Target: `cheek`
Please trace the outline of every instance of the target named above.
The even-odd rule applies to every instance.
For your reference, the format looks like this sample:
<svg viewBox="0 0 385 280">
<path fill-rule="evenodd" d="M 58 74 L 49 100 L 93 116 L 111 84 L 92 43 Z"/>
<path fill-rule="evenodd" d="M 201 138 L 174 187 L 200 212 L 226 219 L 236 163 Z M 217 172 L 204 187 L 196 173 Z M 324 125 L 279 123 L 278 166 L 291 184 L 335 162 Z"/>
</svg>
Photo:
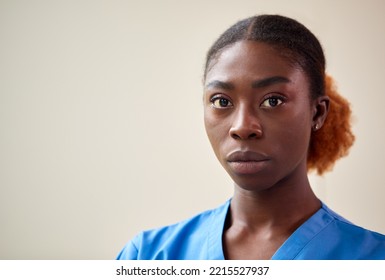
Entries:
<svg viewBox="0 0 385 280">
<path fill-rule="evenodd" d="M 225 120 L 223 120 L 219 121 L 217 117 L 216 117 L 212 114 L 205 112 L 204 117 L 204 121 L 206 132 L 206 133 L 214 151 L 217 156 L 218 156 L 219 149 L 222 147 L 222 143 L 226 137 L 227 132 L 226 128 L 226 124 Z"/>
<path fill-rule="evenodd" d="M 276 145 L 289 152 L 298 153 L 306 152 L 309 144 L 311 132 L 311 116 L 310 111 L 304 110 L 299 110 L 289 117 L 283 117 L 279 125 L 275 129 L 277 137 L 274 138 L 282 142 L 283 145 Z"/>
</svg>

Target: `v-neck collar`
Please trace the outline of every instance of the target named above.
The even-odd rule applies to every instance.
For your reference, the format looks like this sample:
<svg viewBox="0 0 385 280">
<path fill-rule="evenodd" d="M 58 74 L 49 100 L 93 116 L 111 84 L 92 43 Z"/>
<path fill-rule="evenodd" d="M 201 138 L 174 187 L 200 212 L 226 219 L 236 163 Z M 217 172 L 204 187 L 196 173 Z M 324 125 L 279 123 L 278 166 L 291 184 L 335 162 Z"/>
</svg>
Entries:
<svg viewBox="0 0 385 280">
<path fill-rule="evenodd" d="M 316 235 L 320 233 L 329 223 L 333 221 L 333 216 L 328 213 L 329 209 L 321 201 L 321 208 L 300 226 L 295 231 L 280 247 L 274 254 L 271 259 L 274 260 L 291 260 L 296 258 L 296 257 Z M 226 218 L 230 207 L 231 198 L 227 202 L 220 207 L 214 210 L 212 214 L 211 225 L 208 234 L 208 258 L 215 260 L 224 260 L 223 239 L 223 235 Z"/>
<path fill-rule="evenodd" d="M 325 229 L 328 224 L 335 219 L 325 211 L 327 207 L 322 203 L 322 207 L 300 226 L 296 229 L 292 235 L 287 239 L 275 253 L 272 257 L 272 260 L 293 260 L 306 246 L 315 237 L 324 229 Z"/>
<path fill-rule="evenodd" d="M 211 225 L 213 225 L 209 228 L 208 237 L 208 259 L 217 260 L 224 260 L 223 242 L 222 242 L 225 223 L 228 211 L 229 211 L 231 199 L 229 199 L 226 203 L 221 206 L 213 211 L 211 218 Z"/>
</svg>

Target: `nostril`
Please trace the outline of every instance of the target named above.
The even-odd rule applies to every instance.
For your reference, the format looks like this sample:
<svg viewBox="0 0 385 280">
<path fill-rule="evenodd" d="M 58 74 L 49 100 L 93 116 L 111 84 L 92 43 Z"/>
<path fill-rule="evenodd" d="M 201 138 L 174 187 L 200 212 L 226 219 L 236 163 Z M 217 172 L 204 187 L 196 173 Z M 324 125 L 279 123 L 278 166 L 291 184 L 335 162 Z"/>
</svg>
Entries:
<svg viewBox="0 0 385 280">
<path fill-rule="evenodd" d="M 235 133 L 231 133 L 231 137 L 236 140 L 247 139 L 255 139 L 259 138 L 258 134 L 256 133 L 250 133 L 249 135 L 245 135 L 243 136 L 240 134 Z"/>
<path fill-rule="evenodd" d="M 255 121 L 250 121 L 244 120 L 240 123 L 231 127 L 228 135 L 235 140 L 252 140 L 257 139 L 262 137 L 262 129 L 261 124 L 260 124 Z"/>
<path fill-rule="evenodd" d="M 235 133 L 231 133 L 231 137 L 236 140 L 242 139 L 241 138 L 241 137 Z"/>
<path fill-rule="evenodd" d="M 257 134 L 255 133 L 251 133 L 248 137 L 249 139 L 253 139 L 257 138 Z"/>
</svg>

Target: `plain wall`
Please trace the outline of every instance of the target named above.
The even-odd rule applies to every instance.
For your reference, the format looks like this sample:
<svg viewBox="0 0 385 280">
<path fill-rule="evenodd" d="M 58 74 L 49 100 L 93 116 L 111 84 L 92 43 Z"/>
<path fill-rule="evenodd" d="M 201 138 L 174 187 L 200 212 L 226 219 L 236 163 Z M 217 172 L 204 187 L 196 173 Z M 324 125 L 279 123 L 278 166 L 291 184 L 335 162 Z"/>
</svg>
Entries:
<svg viewBox="0 0 385 280">
<path fill-rule="evenodd" d="M 353 222 L 373 230 L 385 233 L 384 173 L 385 159 L 384 93 L 385 41 L 384 1 L 334 1 L 328 0 L 264 1 L 250 0 L 180 1 L 176 0 L 148 1 L 100 0 L 96 1 L 0 0 L 0 259 L 113 259 L 128 240 L 141 230 L 173 223 L 220 204 L 231 197 L 233 189 L 231 181 L 214 156 L 204 131 L 201 82 L 205 53 L 218 35 L 239 19 L 261 13 L 277 13 L 295 18 L 310 28 L 323 44 L 328 63 L 328 71 L 335 79 L 341 94 L 350 100 L 354 115 L 354 130 L 357 140 L 348 157 L 339 161 L 332 172 L 321 178 L 311 174 L 311 181 L 318 196 L 333 209 Z"/>
</svg>

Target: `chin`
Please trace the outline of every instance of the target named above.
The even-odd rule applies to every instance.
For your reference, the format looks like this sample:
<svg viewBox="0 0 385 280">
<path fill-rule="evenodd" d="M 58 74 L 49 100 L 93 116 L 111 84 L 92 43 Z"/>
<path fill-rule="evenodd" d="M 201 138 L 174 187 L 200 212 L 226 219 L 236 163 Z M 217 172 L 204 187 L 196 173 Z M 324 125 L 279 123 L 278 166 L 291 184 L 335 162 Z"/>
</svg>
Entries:
<svg viewBox="0 0 385 280">
<path fill-rule="evenodd" d="M 273 183 L 270 177 L 269 180 L 264 179 L 252 177 L 248 178 L 234 178 L 234 176 L 233 175 L 233 180 L 236 186 L 237 187 L 244 190 L 249 191 L 256 191 L 256 192 L 268 190 L 274 186 L 274 181 Z"/>
</svg>

